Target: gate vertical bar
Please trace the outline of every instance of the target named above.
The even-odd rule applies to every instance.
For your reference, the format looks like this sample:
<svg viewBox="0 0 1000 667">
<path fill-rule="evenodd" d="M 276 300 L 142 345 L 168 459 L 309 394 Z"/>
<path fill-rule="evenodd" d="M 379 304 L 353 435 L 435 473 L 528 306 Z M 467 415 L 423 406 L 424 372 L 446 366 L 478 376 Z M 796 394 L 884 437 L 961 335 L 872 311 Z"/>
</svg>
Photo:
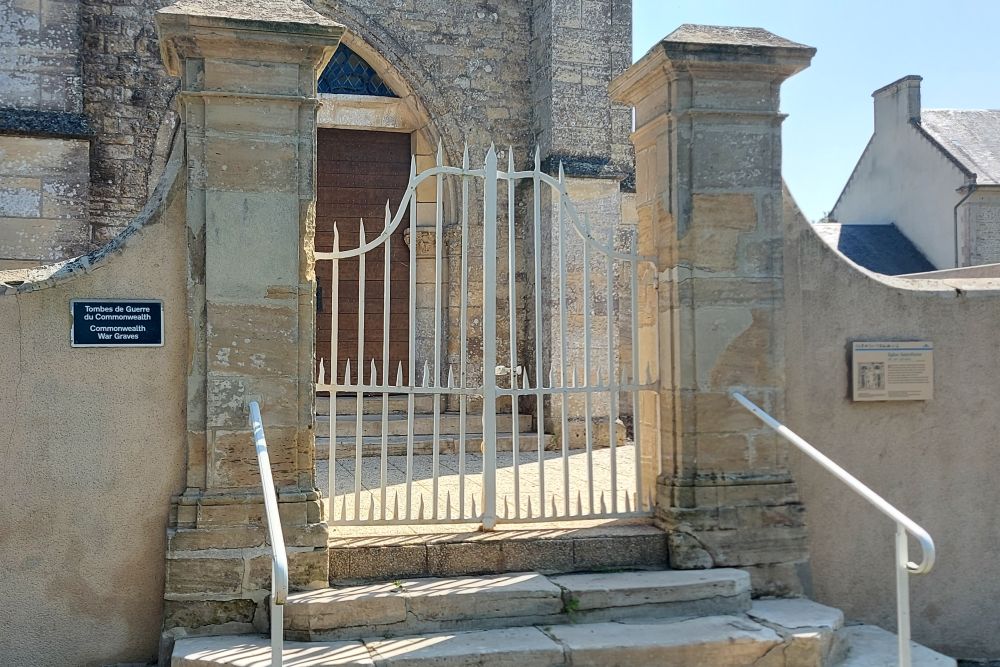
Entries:
<svg viewBox="0 0 1000 667">
<path fill-rule="evenodd" d="M 409 207 L 409 306 L 408 374 L 410 389 L 407 399 L 407 434 L 406 457 L 405 502 L 405 515 L 407 520 L 411 519 L 412 503 L 415 395 L 413 389 L 417 385 L 415 367 L 416 346 L 415 342 L 417 313 L 416 308 L 416 197 L 411 196 L 408 203 Z M 414 182 L 416 175 L 416 167 L 415 158 L 411 156 L 410 183 Z"/>
<path fill-rule="evenodd" d="M 536 401 L 536 425 L 539 474 L 539 506 L 540 518 L 545 518 L 546 509 L 545 476 L 544 394 L 541 390 L 544 386 L 543 367 L 542 310 L 541 292 L 542 284 L 541 275 L 542 253 L 541 230 L 541 178 L 540 148 L 536 146 L 534 157 L 533 190 L 534 269 L 535 325 L 535 379 L 537 392 Z"/>
<path fill-rule="evenodd" d="M 566 229 L 563 207 L 564 169 L 560 161 L 557 196 L 557 215 L 556 226 L 558 241 L 559 269 L 559 311 L 561 348 L 560 361 L 561 373 L 560 377 L 561 389 L 561 448 L 564 500 L 564 516 L 569 517 L 571 508 L 568 439 L 568 406 L 567 379 L 568 348 L 567 279 L 566 259 L 565 255 Z"/>
<path fill-rule="evenodd" d="M 617 453 L 618 383 L 615 365 L 615 355 L 614 334 L 615 326 L 614 259 L 612 254 L 608 252 L 606 262 L 606 301 L 608 366 L 609 428 L 611 507 L 612 514 L 618 512 Z M 614 248 L 614 231 L 610 230 L 608 236 L 608 249 Z"/>
<path fill-rule="evenodd" d="M 388 392 L 389 380 L 389 345 L 391 310 L 391 277 L 390 273 L 391 259 L 391 236 L 385 239 L 384 258 L 383 289 L 383 308 L 382 385 L 384 389 L 382 399 L 382 432 L 380 466 L 380 513 L 382 521 L 386 519 L 388 473 L 388 416 L 389 396 Z M 391 222 L 390 202 L 386 202 L 384 229 L 388 229 Z"/>
<path fill-rule="evenodd" d="M 337 421 L 336 401 L 338 378 L 339 313 L 339 268 L 340 260 L 335 257 L 331 260 L 331 311 L 330 315 L 331 333 L 329 364 L 329 373 L 330 383 L 328 416 L 329 422 L 328 479 L 328 515 L 330 520 L 335 519 L 336 477 Z M 334 223 L 332 251 L 338 253 L 340 249 L 338 226 Z"/>
<path fill-rule="evenodd" d="M 440 389 L 442 382 L 442 371 L 441 367 L 443 311 L 442 304 L 443 256 L 443 176 L 440 172 L 435 175 L 436 192 L 435 213 L 435 262 L 434 285 L 434 332 L 433 369 L 434 375 L 432 386 Z M 432 456 L 432 506 L 431 515 L 433 519 L 439 518 L 438 510 L 440 451 L 440 429 L 441 395 L 440 390 L 433 393 Z M 440 142 L 437 150 L 436 167 L 443 167 L 443 148 Z"/>
<path fill-rule="evenodd" d="M 465 390 L 468 386 L 467 372 L 468 314 L 468 262 L 469 246 L 468 217 L 469 195 L 469 176 L 465 173 L 470 169 L 468 148 L 466 144 L 463 150 L 462 171 L 462 213 L 461 228 L 462 234 L 460 292 L 460 386 Z M 460 395 L 459 436 L 459 519 L 465 519 L 465 486 L 466 464 L 465 460 L 466 448 L 468 395 L 463 391 Z"/>
<path fill-rule="evenodd" d="M 512 147 L 508 148 L 508 283 L 509 321 L 510 385 L 512 390 L 518 389 L 518 363 L 516 299 L 516 264 L 515 255 L 516 251 L 515 232 L 515 185 L 513 175 L 515 167 Z M 519 411 L 516 391 L 511 392 L 511 407 L 512 431 L 511 435 L 514 484 L 514 518 L 520 519 Z"/>
<path fill-rule="evenodd" d="M 482 525 L 485 530 L 494 530 L 496 523 L 496 393 L 497 327 L 496 309 L 497 267 L 497 157 L 495 147 L 491 145 L 485 160 L 483 247 L 483 434 Z"/>
<path fill-rule="evenodd" d="M 362 476 L 363 442 L 363 393 L 362 389 L 365 366 L 364 361 L 364 329 L 366 286 L 366 252 L 358 255 L 358 273 L 359 277 L 358 298 L 358 325 L 357 329 L 358 341 L 357 349 L 358 355 L 357 377 L 356 382 L 357 387 L 356 400 L 355 467 L 354 519 L 358 521 L 360 514 Z M 366 238 L 363 218 L 359 225 L 359 247 L 365 246 Z"/>
<path fill-rule="evenodd" d="M 585 438 L 587 471 L 588 505 L 589 513 L 594 513 L 595 501 L 593 465 L 593 406 L 591 386 L 592 362 L 592 335 L 590 262 L 591 254 L 590 223 L 589 216 L 584 215 L 584 228 L 585 234 L 584 245 L 582 278 L 583 282 L 584 362 L 584 379 L 583 384 L 586 388 L 585 397 Z"/>
</svg>

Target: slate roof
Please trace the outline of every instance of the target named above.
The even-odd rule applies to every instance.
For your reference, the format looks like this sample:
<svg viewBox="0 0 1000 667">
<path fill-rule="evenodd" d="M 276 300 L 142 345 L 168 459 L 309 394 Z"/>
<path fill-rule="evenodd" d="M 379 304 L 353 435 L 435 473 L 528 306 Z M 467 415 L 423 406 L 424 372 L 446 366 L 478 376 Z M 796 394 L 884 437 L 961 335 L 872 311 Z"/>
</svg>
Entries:
<svg viewBox="0 0 1000 667">
<path fill-rule="evenodd" d="M 852 225 L 832 223 L 815 223 L 813 228 L 826 242 L 855 263 L 871 271 L 886 275 L 898 275 L 931 271 L 936 268 L 895 225 Z"/>
<path fill-rule="evenodd" d="M 957 161 L 970 172 L 976 174 L 976 185 L 1000 185 L 1000 110 L 922 110 L 920 117 L 920 126 L 932 137 Z"/>
</svg>

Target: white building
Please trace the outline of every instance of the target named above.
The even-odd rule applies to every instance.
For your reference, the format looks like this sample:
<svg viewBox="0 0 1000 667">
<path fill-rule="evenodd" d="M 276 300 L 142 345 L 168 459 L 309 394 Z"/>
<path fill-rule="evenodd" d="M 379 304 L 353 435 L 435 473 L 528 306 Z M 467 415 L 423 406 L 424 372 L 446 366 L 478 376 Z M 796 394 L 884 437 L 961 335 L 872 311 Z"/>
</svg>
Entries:
<svg viewBox="0 0 1000 667">
<path fill-rule="evenodd" d="M 908 75 L 874 92 L 874 132 L 832 211 L 829 224 L 816 225 L 820 234 L 857 263 L 877 272 L 896 274 L 1000 262 L 1000 110 L 921 110 L 919 76 Z"/>
</svg>

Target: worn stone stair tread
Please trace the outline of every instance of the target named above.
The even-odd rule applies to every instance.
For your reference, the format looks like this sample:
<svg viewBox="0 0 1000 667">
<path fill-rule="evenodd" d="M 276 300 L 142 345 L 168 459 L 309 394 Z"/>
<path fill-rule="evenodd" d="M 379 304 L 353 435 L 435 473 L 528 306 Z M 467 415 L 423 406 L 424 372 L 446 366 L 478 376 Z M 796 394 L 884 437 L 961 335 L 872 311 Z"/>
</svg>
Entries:
<svg viewBox="0 0 1000 667">
<path fill-rule="evenodd" d="M 818 603 L 806 598 L 788 598 L 784 599 L 755 599 L 747 615 L 756 621 L 769 626 L 778 626 L 790 630 L 819 629 L 837 631 L 844 626 L 844 616 L 841 610 Z"/>
<path fill-rule="evenodd" d="M 270 664 L 270 639 L 251 635 L 220 636 L 180 639 L 174 644 L 170 667 L 219 667 L 224 666 L 241 667 Z M 362 642 L 351 641 L 347 642 L 285 642 L 282 654 L 285 665 L 307 665 L 311 667 L 350 666 L 374 666 L 368 650 Z"/>
<path fill-rule="evenodd" d="M 337 587 L 291 594 L 286 604 L 286 629 L 309 633 L 310 637 L 351 639 L 372 634 L 391 636 L 424 631 L 483 629 L 499 625 L 524 625 L 538 621 L 555 620 L 563 610 L 562 590 L 542 575 L 531 572 L 498 575 L 440 578 L 421 578 L 403 579 L 389 583 Z"/>
<path fill-rule="evenodd" d="M 391 665 L 395 667 L 455 667 L 490 666 L 547 667 L 564 664 L 563 648 L 536 627 L 515 627 L 491 630 L 437 634 L 370 641 L 366 642 L 376 665 Z"/>
<path fill-rule="evenodd" d="M 564 590 L 565 595 L 575 600 L 574 607 L 580 611 L 618 607 L 671 603 L 712 598 L 731 598 L 744 596 L 748 607 L 750 592 L 750 578 L 748 573 L 742 570 L 726 568 L 707 570 L 671 570 L 570 574 L 551 577 L 552 582 Z"/>
<path fill-rule="evenodd" d="M 894 667 L 898 666 L 897 645 L 897 638 L 895 634 L 878 627 L 870 625 L 853 625 L 842 628 L 839 633 L 848 644 L 848 652 L 846 658 L 837 664 L 837 667 Z M 957 661 L 921 645 L 912 642 L 912 667 L 956 667 Z"/>
<path fill-rule="evenodd" d="M 740 616 L 710 616 L 670 622 L 648 623 L 602 623 L 562 625 L 545 628 L 547 634 L 562 645 L 566 654 L 566 662 L 574 667 L 635 667 L 641 665 L 664 667 L 690 667 L 702 665 L 716 667 L 745 667 L 756 664 L 772 667 L 772 663 L 761 661 L 771 650 L 782 645 L 782 638 L 772 630 Z"/>
</svg>

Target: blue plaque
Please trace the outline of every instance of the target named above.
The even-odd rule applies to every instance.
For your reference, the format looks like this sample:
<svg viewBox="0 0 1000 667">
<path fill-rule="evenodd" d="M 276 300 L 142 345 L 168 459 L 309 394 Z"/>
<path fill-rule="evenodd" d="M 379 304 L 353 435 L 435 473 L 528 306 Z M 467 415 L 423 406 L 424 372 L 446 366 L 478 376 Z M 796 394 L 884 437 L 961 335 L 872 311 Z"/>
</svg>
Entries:
<svg viewBox="0 0 1000 667">
<path fill-rule="evenodd" d="M 91 299 L 75 299 L 70 302 L 72 326 L 71 333 L 71 347 L 163 347 L 163 303 L 159 300 Z"/>
</svg>

